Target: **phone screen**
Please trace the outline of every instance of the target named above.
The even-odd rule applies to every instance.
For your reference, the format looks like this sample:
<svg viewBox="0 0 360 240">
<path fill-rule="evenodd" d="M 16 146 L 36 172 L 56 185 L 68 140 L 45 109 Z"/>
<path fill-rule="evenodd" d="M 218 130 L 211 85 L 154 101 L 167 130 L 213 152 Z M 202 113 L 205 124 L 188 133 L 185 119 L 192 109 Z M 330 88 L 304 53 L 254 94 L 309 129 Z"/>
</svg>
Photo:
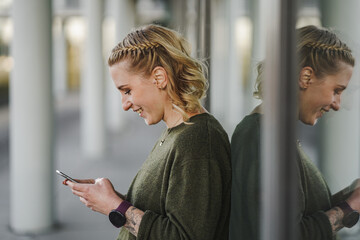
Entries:
<svg viewBox="0 0 360 240">
<path fill-rule="evenodd" d="M 79 183 L 77 181 L 67 175 L 62 172 L 58 170 L 56 170 L 56 173 L 61 176 L 69 180 L 70 181 L 77 183 Z"/>
</svg>

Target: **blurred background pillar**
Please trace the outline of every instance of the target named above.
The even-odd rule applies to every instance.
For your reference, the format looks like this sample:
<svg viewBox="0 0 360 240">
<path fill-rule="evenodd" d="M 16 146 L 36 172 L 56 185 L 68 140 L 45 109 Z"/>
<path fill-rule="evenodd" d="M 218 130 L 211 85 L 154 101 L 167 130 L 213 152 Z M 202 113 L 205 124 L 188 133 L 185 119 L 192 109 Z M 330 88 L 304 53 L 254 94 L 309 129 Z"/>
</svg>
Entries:
<svg viewBox="0 0 360 240">
<path fill-rule="evenodd" d="M 118 131 L 122 129 L 126 123 L 126 115 L 122 108 L 121 95 L 117 88 L 115 86 L 110 76 L 107 64 L 107 59 L 111 51 L 130 31 L 135 24 L 134 23 L 135 21 L 134 2 L 130 0 L 108 0 L 108 9 L 109 15 L 112 20 L 109 24 L 112 32 L 111 38 L 109 34 L 106 35 L 107 39 L 105 50 L 105 60 L 106 68 L 105 66 L 106 80 L 107 122 L 108 128 L 112 131 Z"/>
<path fill-rule="evenodd" d="M 11 51 L 14 61 L 14 68 L 11 76 L 10 91 L 10 107 L 11 111 L 10 138 L 10 226 L 13 231 L 20 234 L 34 234 L 48 230 L 54 223 L 53 179 L 54 175 L 53 162 L 53 108 L 51 78 L 52 59 L 51 36 L 52 12 L 50 0 L 15 0 L 12 7 L 12 17 L 14 24 L 14 33 Z"/>
<path fill-rule="evenodd" d="M 345 2 L 334 0 L 327 0 L 321 2 L 323 21 L 323 26 L 332 28 L 336 30 L 340 37 L 353 51 L 356 62 L 352 78 L 346 90 L 341 97 L 341 107 L 339 113 L 329 112 L 321 122 L 321 141 L 323 144 L 320 156 L 320 165 L 326 179 L 332 192 L 336 192 L 342 189 L 351 183 L 356 178 L 360 177 L 360 153 L 359 155 L 360 147 L 360 129 L 359 125 L 360 121 L 360 74 L 359 70 L 360 52 L 360 47 L 359 43 L 360 35 L 360 27 L 356 26 L 360 20 L 360 16 L 358 12 L 360 8 L 360 1 L 356 0 L 349 0 Z"/>
<path fill-rule="evenodd" d="M 60 17 L 55 17 L 53 24 L 53 91 L 54 95 L 57 99 L 64 98 L 67 92 L 67 74 L 66 76 L 67 70 L 66 66 L 67 60 L 67 52 L 66 54 L 67 47 L 66 38 L 64 28 L 64 20 Z"/>
<path fill-rule="evenodd" d="M 238 43 L 237 26 L 239 17 L 244 9 L 245 5 L 245 0 L 228 0 L 228 22 L 229 26 L 228 39 L 228 43 L 227 43 L 229 47 L 228 52 L 228 74 L 229 82 L 227 85 L 227 90 L 229 97 L 227 108 L 227 118 L 229 129 L 234 130 L 236 126 L 243 117 L 244 107 L 244 93 L 242 73 L 242 59 L 240 55 L 239 47 Z"/>
<path fill-rule="evenodd" d="M 83 54 L 84 60 L 83 71 L 83 75 L 81 79 L 81 138 L 82 150 L 85 157 L 90 158 L 99 158 L 103 156 L 105 148 L 105 98 L 104 93 L 105 89 L 104 74 L 104 61 L 102 51 L 102 32 L 103 10 L 103 0 L 88 0 L 83 1 L 86 21 L 86 31 L 85 46 Z"/>
<path fill-rule="evenodd" d="M 191 53 L 192 57 L 196 57 L 197 55 L 197 30 L 196 25 L 198 18 L 197 12 L 196 11 L 197 7 L 197 3 L 196 0 L 186 0 L 186 19 L 185 17 L 186 23 L 186 32 L 185 36 L 186 38 L 189 42 L 191 46 Z"/>
<path fill-rule="evenodd" d="M 211 54 L 211 14 L 212 16 L 211 0 L 199 0 L 197 7 L 198 12 L 197 17 L 198 15 L 197 36 L 197 41 L 196 46 L 198 51 L 197 57 L 205 61 L 209 71 L 208 72 L 207 78 L 211 87 L 211 75 L 210 77 L 211 69 L 211 64 L 210 60 Z M 210 102 L 211 95 L 210 88 L 207 92 L 207 96 L 204 100 L 203 104 L 206 109 L 211 112 Z"/>
<path fill-rule="evenodd" d="M 212 55 L 210 59 L 212 67 L 211 70 L 210 68 L 212 80 L 210 88 L 211 96 L 211 112 L 219 121 L 223 123 L 223 127 L 227 130 L 230 135 L 234 129 L 227 128 L 227 114 L 229 110 L 228 103 L 229 98 L 228 89 L 229 82 L 228 73 L 228 54 L 229 48 L 228 44 L 229 28 L 227 21 L 227 0 L 216 0 L 212 2 L 212 19 L 211 26 L 212 24 L 211 39 L 211 51 Z"/>
</svg>

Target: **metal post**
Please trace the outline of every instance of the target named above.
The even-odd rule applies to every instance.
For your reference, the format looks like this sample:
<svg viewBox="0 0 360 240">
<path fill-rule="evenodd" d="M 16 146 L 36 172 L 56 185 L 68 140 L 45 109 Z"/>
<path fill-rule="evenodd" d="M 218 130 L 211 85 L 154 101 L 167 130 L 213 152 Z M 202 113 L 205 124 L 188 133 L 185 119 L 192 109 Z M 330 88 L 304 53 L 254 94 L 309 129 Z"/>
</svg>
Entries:
<svg viewBox="0 0 360 240">
<path fill-rule="evenodd" d="M 295 62 L 296 60 L 294 46 L 295 41 L 294 34 L 296 10 L 296 1 L 288 0 L 272 0 L 262 4 L 267 4 L 267 38 L 264 90 L 264 118 L 262 130 L 262 171 L 261 188 L 262 196 L 261 239 L 272 240 L 298 239 L 295 222 L 295 214 L 299 206 L 296 201 L 297 181 L 295 154 L 296 149 L 295 134 L 296 112 L 297 107 L 296 88 L 297 82 L 295 78 Z"/>
</svg>

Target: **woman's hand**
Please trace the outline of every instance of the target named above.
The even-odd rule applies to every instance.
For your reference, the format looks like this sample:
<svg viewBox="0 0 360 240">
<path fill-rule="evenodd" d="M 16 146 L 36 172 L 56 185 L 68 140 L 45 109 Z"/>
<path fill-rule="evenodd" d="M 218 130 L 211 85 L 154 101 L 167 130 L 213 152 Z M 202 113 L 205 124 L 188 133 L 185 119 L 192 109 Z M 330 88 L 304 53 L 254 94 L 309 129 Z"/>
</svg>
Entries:
<svg viewBox="0 0 360 240">
<path fill-rule="evenodd" d="M 100 178 L 93 180 L 94 179 L 81 180 L 75 179 L 80 183 L 74 183 L 70 181 L 64 181 L 64 184 L 68 186 L 72 189 L 72 193 L 80 197 L 80 201 L 92 210 L 107 215 L 111 212 L 110 211 L 117 208 L 123 200 L 118 195 L 109 179 L 105 178 Z"/>
<path fill-rule="evenodd" d="M 350 196 L 346 201 L 350 206 L 353 209 L 359 212 L 360 212 L 360 188 L 357 186 L 355 187 L 356 184 L 352 184 L 354 188 L 353 187 L 352 194 Z"/>
</svg>

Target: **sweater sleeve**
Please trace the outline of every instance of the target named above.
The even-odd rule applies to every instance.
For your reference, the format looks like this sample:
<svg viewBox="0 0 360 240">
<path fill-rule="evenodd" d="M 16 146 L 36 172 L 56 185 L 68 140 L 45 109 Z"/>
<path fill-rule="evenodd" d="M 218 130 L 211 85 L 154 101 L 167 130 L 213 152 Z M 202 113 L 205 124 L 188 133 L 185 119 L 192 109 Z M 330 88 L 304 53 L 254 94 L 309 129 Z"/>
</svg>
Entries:
<svg viewBox="0 0 360 240">
<path fill-rule="evenodd" d="M 202 136 L 193 136 L 188 138 L 182 138 L 181 142 L 177 143 L 174 153 L 174 159 L 169 176 L 168 187 L 166 194 L 165 207 L 165 214 L 160 214 L 149 210 L 145 211 L 144 215 L 139 228 L 137 239 L 195 239 L 200 240 L 223 239 L 227 239 L 227 236 L 215 236 L 216 229 L 223 228 L 228 233 L 228 222 L 229 208 L 225 210 L 224 206 L 229 206 L 230 202 L 230 188 L 231 174 L 229 150 L 228 142 L 221 140 L 212 141 L 212 136 L 199 138 Z M 224 215 L 223 211 L 228 211 Z"/>
<path fill-rule="evenodd" d="M 305 213 L 306 205 L 310 206 L 312 201 L 317 197 L 305 190 L 306 186 L 305 185 L 305 178 L 310 178 L 312 177 L 305 174 L 304 166 L 299 159 L 298 163 L 299 193 L 298 191 L 299 197 L 299 211 L 297 216 L 297 220 L 301 238 L 301 240 L 318 240 L 316 239 L 328 240 L 337 239 L 333 237 L 331 225 L 329 220 L 327 216 L 323 210 L 319 210 L 305 216 L 304 213 Z M 305 196 L 311 194 L 307 197 L 307 201 Z"/>
</svg>

